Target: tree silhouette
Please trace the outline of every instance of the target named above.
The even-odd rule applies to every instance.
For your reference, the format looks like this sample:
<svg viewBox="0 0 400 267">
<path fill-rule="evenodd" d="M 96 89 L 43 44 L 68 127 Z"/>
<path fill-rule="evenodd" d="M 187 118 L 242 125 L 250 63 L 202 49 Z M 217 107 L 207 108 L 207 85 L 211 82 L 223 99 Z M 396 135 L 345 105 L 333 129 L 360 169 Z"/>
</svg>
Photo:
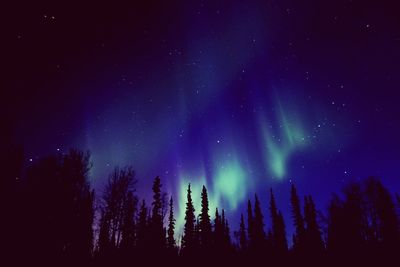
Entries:
<svg viewBox="0 0 400 267">
<path fill-rule="evenodd" d="M 154 251 L 158 251 L 160 254 L 164 249 L 166 244 L 164 227 L 163 226 L 163 203 L 161 189 L 162 186 L 160 177 L 158 175 L 154 180 L 152 189 L 153 191 L 152 214 L 150 222 L 150 228 L 148 233 L 150 236 L 152 246 Z"/>
<path fill-rule="evenodd" d="M 239 235 L 239 241 L 240 249 L 243 251 L 245 251 L 247 248 L 248 241 L 247 240 L 246 230 L 243 213 L 242 213 L 240 218 Z"/>
<path fill-rule="evenodd" d="M 274 195 L 271 187 L 270 192 L 270 210 L 272 225 L 272 244 L 278 253 L 283 253 L 287 251 L 287 244 L 285 226 L 282 214 L 281 213 L 277 208 Z"/>
<path fill-rule="evenodd" d="M 103 253 L 114 253 L 116 249 L 120 247 L 122 239 L 123 230 L 127 230 L 129 228 L 134 226 L 130 225 L 124 225 L 124 222 L 129 222 L 134 218 L 128 218 L 134 210 L 134 188 L 136 181 L 134 177 L 134 173 L 132 167 L 126 167 L 122 169 L 116 167 L 110 176 L 103 195 L 101 208 L 102 212 L 102 216 L 101 220 L 103 228 L 100 230 L 102 239 L 99 243 L 99 251 Z M 125 208 L 130 207 L 129 210 Z M 105 248 L 101 246 L 106 245 Z"/>
<path fill-rule="evenodd" d="M 368 215 L 371 229 L 369 232 L 374 233 L 373 238 L 374 241 L 380 243 L 379 250 L 386 252 L 394 253 L 399 247 L 400 236 L 399 227 L 399 220 L 397 216 L 394 202 L 391 195 L 388 191 L 382 184 L 380 181 L 372 177 L 371 177 L 365 181 L 365 194 L 367 199 Z"/>
<path fill-rule="evenodd" d="M 324 244 L 322 239 L 321 234 L 320 228 L 317 221 L 317 215 L 314 202 L 311 196 L 305 196 L 305 203 L 304 210 L 306 227 L 305 236 L 305 241 L 307 249 L 310 252 L 314 254 L 321 254 L 324 249 Z"/>
<path fill-rule="evenodd" d="M 221 221 L 222 225 L 223 239 L 224 248 L 225 250 L 229 250 L 230 248 L 231 239 L 230 238 L 230 229 L 228 221 L 225 216 L 225 211 L 226 210 L 222 209 Z"/>
<path fill-rule="evenodd" d="M 142 202 L 138 216 L 137 237 L 137 246 L 139 250 L 140 253 L 142 253 L 149 247 L 149 243 L 147 233 L 149 228 L 148 217 L 148 211 L 145 200 L 143 198 Z"/>
<path fill-rule="evenodd" d="M 67 262 L 75 262 L 79 260 L 86 262 L 90 260 L 92 251 L 93 237 L 92 225 L 93 221 L 93 208 L 94 192 L 90 187 L 88 176 L 90 165 L 89 160 L 91 155 L 72 149 L 69 153 L 50 156 L 39 161 L 28 170 L 26 182 L 26 201 L 24 219 L 30 222 L 27 226 L 25 238 L 26 252 L 32 260 L 46 259 L 54 263 L 62 261 Z"/>
<path fill-rule="evenodd" d="M 223 224 L 221 216 L 219 213 L 219 211 L 217 207 L 215 212 L 214 229 L 214 234 L 213 232 L 214 238 L 214 244 L 216 249 L 220 248 L 223 246 L 224 234 Z"/>
<path fill-rule="evenodd" d="M 175 222 L 173 208 L 173 199 L 171 196 L 169 203 L 169 215 L 168 222 L 169 220 L 167 234 L 167 245 L 170 250 L 175 250 L 176 243 L 175 240 L 174 236 L 175 232 Z"/>
<path fill-rule="evenodd" d="M 366 233 L 366 217 L 363 209 L 364 203 L 362 190 L 360 184 L 352 183 L 344 189 L 345 199 L 343 201 L 335 195 L 330 205 L 330 220 L 328 228 L 328 246 L 331 253 L 345 255 L 352 251 L 356 254 L 360 253 L 362 247 L 364 246 Z"/>
<path fill-rule="evenodd" d="M 248 224 L 247 230 L 248 238 L 249 242 L 248 243 L 249 249 L 253 250 L 254 249 L 256 245 L 255 245 L 254 226 L 254 221 L 252 209 L 251 202 L 249 198 L 247 206 L 247 226 Z"/>
<path fill-rule="evenodd" d="M 209 205 L 206 187 L 204 186 L 203 185 L 201 196 L 201 212 L 199 218 L 200 241 L 200 245 L 203 250 L 210 249 L 212 238 L 212 233 L 210 217 L 208 213 L 209 209 Z"/>
<path fill-rule="evenodd" d="M 254 219 L 252 227 L 253 227 L 253 237 L 254 246 L 257 250 L 261 250 L 265 246 L 265 242 L 264 221 L 264 217 L 261 210 L 261 207 L 257 194 L 255 194 L 254 216 Z"/>
<path fill-rule="evenodd" d="M 128 254 L 132 252 L 136 243 L 136 225 L 135 218 L 137 206 L 137 199 L 133 194 L 131 191 L 128 194 L 126 202 L 124 208 L 125 213 L 124 216 L 122 227 L 121 248 L 124 250 L 124 254 Z"/>
<path fill-rule="evenodd" d="M 299 198 L 297 194 L 296 188 L 294 184 L 292 184 L 291 189 L 291 196 L 290 200 L 291 204 L 291 208 L 292 216 L 295 228 L 295 233 L 293 239 L 293 249 L 300 252 L 304 247 L 304 240 L 305 230 L 304 219 L 301 210 L 301 206 Z"/>
<path fill-rule="evenodd" d="M 10 239 L 10 233 L 4 233 L 4 244 L 9 245 L 12 251 L 4 259 L 17 256 L 16 263 L 21 263 L 25 260 L 33 264 L 67 266 L 80 264 L 106 266 L 113 264 L 117 266 L 135 262 L 155 264 L 160 258 L 173 265 L 206 264 L 211 257 L 214 264 L 255 265 L 266 259 L 271 264 L 286 266 L 288 262 L 292 265 L 322 266 L 327 265 L 335 266 L 349 264 L 360 265 L 387 266 L 398 261 L 397 256 L 400 246 L 399 216 L 395 201 L 399 202 L 398 195 L 393 196 L 377 178 L 369 178 L 360 182 L 353 182 L 344 187 L 342 196 L 333 195 L 328 208 L 327 225 L 318 220 L 325 217 L 317 212 L 313 197 L 305 195 L 303 212 L 295 186 L 291 185 L 290 202 L 294 228 L 293 246 L 288 249 L 283 214 L 277 207 L 274 194 L 271 188 L 269 208 L 272 224 L 266 235 L 264 231 L 264 218 L 259 197 L 255 194 L 253 210 L 250 199 L 247 204 L 247 227 L 242 213 L 240 217 L 239 230 L 234 232 L 239 244 L 232 245 L 229 225 L 225 210 L 216 208 L 213 228 L 209 214 L 209 201 L 206 186 L 201 189 L 201 212 L 196 218 L 190 183 L 188 187 L 185 220 L 180 255 L 175 242 L 175 224 L 172 195 L 167 208 L 166 193 L 162 192 L 161 178 L 157 177 L 153 181 L 151 209 L 147 207 L 144 198 L 137 210 L 138 199 L 135 194 L 135 177 L 131 167 L 115 168 L 111 174 L 101 196 L 98 211 L 94 209 L 94 192 L 88 180 L 90 165 L 89 154 L 74 150 L 66 154 L 56 154 L 37 161 L 24 173 L 13 167 L 14 171 L 7 171 L 7 175 L 26 176 L 9 188 L 16 196 L 7 196 L 6 200 L 13 200 L 18 212 L 13 212 L 5 207 L 4 214 L 10 216 L 14 214 L 15 218 L 3 217 L 8 221 L 6 231 L 14 231 L 14 241 Z M 164 226 L 164 217 L 168 214 L 168 230 Z M 321 229 L 326 229 L 325 245 Z M 98 229 L 94 236 L 93 225 Z"/>
<path fill-rule="evenodd" d="M 111 242 L 109 238 L 110 228 L 110 222 L 109 215 L 110 214 L 106 213 L 103 209 L 100 221 L 100 227 L 97 250 L 99 255 L 104 258 L 108 258 L 111 250 Z"/>
<path fill-rule="evenodd" d="M 194 252 L 193 251 L 195 246 L 195 221 L 196 223 L 195 211 L 192 200 L 190 184 L 188 184 L 187 195 L 187 199 L 185 215 L 184 234 L 182 240 L 182 253 L 185 253 L 189 255 Z"/>
</svg>

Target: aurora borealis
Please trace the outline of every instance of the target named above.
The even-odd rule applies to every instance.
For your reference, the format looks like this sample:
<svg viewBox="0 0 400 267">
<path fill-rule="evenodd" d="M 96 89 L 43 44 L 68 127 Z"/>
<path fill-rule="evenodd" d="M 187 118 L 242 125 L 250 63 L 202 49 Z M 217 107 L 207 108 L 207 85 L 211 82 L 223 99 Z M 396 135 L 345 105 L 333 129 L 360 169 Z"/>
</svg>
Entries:
<svg viewBox="0 0 400 267">
<path fill-rule="evenodd" d="M 389 187 L 399 188 L 399 92 L 399 18 L 390 5 L 357 1 L 308 1 L 180 1 L 139 4 L 132 6 L 71 6 L 33 5 L 9 20 L 13 27 L 6 32 L 15 53 L 10 58 L 10 107 L 18 138 L 24 145 L 28 163 L 48 153 L 62 153 L 72 147 L 91 150 L 93 167 L 90 174 L 94 187 L 100 192 L 109 174 L 115 166 L 133 165 L 138 181 L 137 193 L 150 201 L 151 182 L 157 174 L 161 177 L 164 189 L 175 198 L 178 229 L 182 226 L 187 184 L 191 183 L 196 212 L 200 210 L 200 192 L 203 185 L 208 188 L 211 213 L 217 208 L 224 208 L 235 229 L 247 200 L 257 193 L 265 204 L 270 186 L 276 191 L 277 203 L 287 203 L 290 183 L 295 183 L 301 194 L 312 193 L 318 203 L 325 203 L 334 191 L 339 191 L 344 182 L 376 174 Z M 290 207 L 282 206 L 286 217 Z"/>
</svg>

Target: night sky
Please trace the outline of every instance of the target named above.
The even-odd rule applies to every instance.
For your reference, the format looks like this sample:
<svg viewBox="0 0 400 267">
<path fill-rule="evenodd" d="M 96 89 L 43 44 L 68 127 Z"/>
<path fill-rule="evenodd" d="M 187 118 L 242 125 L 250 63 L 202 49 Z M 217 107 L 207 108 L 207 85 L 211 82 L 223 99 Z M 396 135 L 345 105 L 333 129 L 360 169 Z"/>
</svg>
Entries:
<svg viewBox="0 0 400 267">
<path fill-rule="evenodd" d="M 290 183 L 295 183 L 300 194 L 312 194 L 319 209 L 325 209 L 332 192 L 339 192 L 345 183 L 377 175 L 391 191 L 400 191 L 400 17 L 394 1 L 374 1 L 266 0 L 262 1 L 145 1 L 141 4 L 120 5 L 115 3 L 86 5 L 18 3 L 6 13 L 2 38 L 6 45 L 4 64 L 6 115 L 13 123 L 15 137 L 24 147 L 27 167 L 46 154 L 67 152 L 72 147 L 91 151 L 93 164 L 91 179 L 99 194 L 109 174 L 115 166 L 133 165 L 138 179 L 138 194 L 150 200 L 152 180 L 160 174 L 164 189 L 175 197 L 177 205 L 178 227 L 182 221 L 188 181 L 192 184 L 196 210 L 200 211 L 200 189 L 203 184 L 207 186 L 212 210 L 217 206 L 226 209 L 234 230 L 248 198 L 257 193 L 262 200 L 264 215 L 268 214 L 267 203 L 269 187 L 275 190 L 278 206 L 284 211 L 289 233 L 291 229 L 289 198 Z"/>
</svg>

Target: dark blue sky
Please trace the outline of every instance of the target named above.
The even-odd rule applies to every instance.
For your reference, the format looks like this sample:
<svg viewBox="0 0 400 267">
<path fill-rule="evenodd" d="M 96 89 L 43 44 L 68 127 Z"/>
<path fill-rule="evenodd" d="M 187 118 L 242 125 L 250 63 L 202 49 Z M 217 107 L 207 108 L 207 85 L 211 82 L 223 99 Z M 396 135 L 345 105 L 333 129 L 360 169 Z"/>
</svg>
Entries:
<svg viewBox="0 0 400 267">
<path fill-rule="evenodd" d="M 182 220 L 187 182 L 193 183 L 195 205 L 198 211 L 200 188 L 205 183 L 214 206 L 224 207 L 235 225 L 247 199 L 257 192 L 261 198 L 266 216 L 269 186 L 274 188 L 279 206 L 285 213 L 290 231 L 288 192 L 293 181 L 301 194 L 313 194 L 319 209 L 324 209 L 333 191 L 337 193 L 346 182 L 378 175 L 392 191 L 399 191 L 400 141 L 399 108 L 400 62 L 400 22 L 394 1 L 296 1 L 162 1 L 126 5 L 63 5 L 28 3 L 12 7 L 6 19 L 9 26 L 3 36 L 7 41 L 7 116 L 14 121 L 16 137 L 24 145 L 27 164 L 46 154 L 66 151 L 72 147 L 91 150 L 93 163 L 92 176 L 94 188 L 100 189 L 114 166 L 133 165 L 139 180 L 138 193 L 144 197 L 149 197 L 151 180 L 159 174 L 166 190 L 177 199 L 177 216 Z"/>
</svg>

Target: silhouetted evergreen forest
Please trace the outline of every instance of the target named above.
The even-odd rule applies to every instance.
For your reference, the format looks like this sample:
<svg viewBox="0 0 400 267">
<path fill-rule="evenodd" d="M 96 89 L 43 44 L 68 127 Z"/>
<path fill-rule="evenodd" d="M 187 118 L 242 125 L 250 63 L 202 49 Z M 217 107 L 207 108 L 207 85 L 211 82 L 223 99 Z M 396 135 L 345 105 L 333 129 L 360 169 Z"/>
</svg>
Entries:
<svg viewBox="0 0 400 267">
<path fill-rule="evenodd" d="M 190 184 L 188 186 L 184 229 L 180 244 L 175 239 L 174 199 L 164 192 L 160 177 L 155 177 L 152 188 L 153 196 L 151 204 L 137 196 L 135 189 L 136 180 L 134 171 L 131 167 L 117 168 L 110 174 L 104 190 L 95 193 L 88 179 L 91 166 L 89 153 L 73 150 L 66 154 L 57 154 L 35 161 L 27 168 L 23 167 L 23 148 L 9 143 L 3 155 L 3 172 L 1 182 L 2 260 L 6 266 L 44 266 L 150 266 L 157 265 L 172 266 L 176 265 L 187 266 L 227 264 L 237 266 L 334 266 L 347 265 L 398 266 L 400 253 L 399 218 L 400 195 L 392 195 L 377 178 L 370 178 L 345 186 L 341 195 L 333 195 L 327 211 L 318 211 L 311 195 L 300 197 L 294 184 L 289 188 L 292 222 L 285 221 L 275 199 L 274 192 L 266 188 L 265 193 L 269 195 L 270 203 L 261 203 L 256 194 L 248 200 L 247 210 L 240 214 L 240 225 L 230 225 L 223 209 L 210 210 L 206 186 L 201 191 L 201 210 L 194 210 Z M 294 236 L 288 236 L 284 227 L 289 224 L 294 224 Z M 271 225 L 265 225 L 264 216 L 270 216 Z M 268 214 L 263 214 L 263 210 L 268 207 Z"/>
</svg>

